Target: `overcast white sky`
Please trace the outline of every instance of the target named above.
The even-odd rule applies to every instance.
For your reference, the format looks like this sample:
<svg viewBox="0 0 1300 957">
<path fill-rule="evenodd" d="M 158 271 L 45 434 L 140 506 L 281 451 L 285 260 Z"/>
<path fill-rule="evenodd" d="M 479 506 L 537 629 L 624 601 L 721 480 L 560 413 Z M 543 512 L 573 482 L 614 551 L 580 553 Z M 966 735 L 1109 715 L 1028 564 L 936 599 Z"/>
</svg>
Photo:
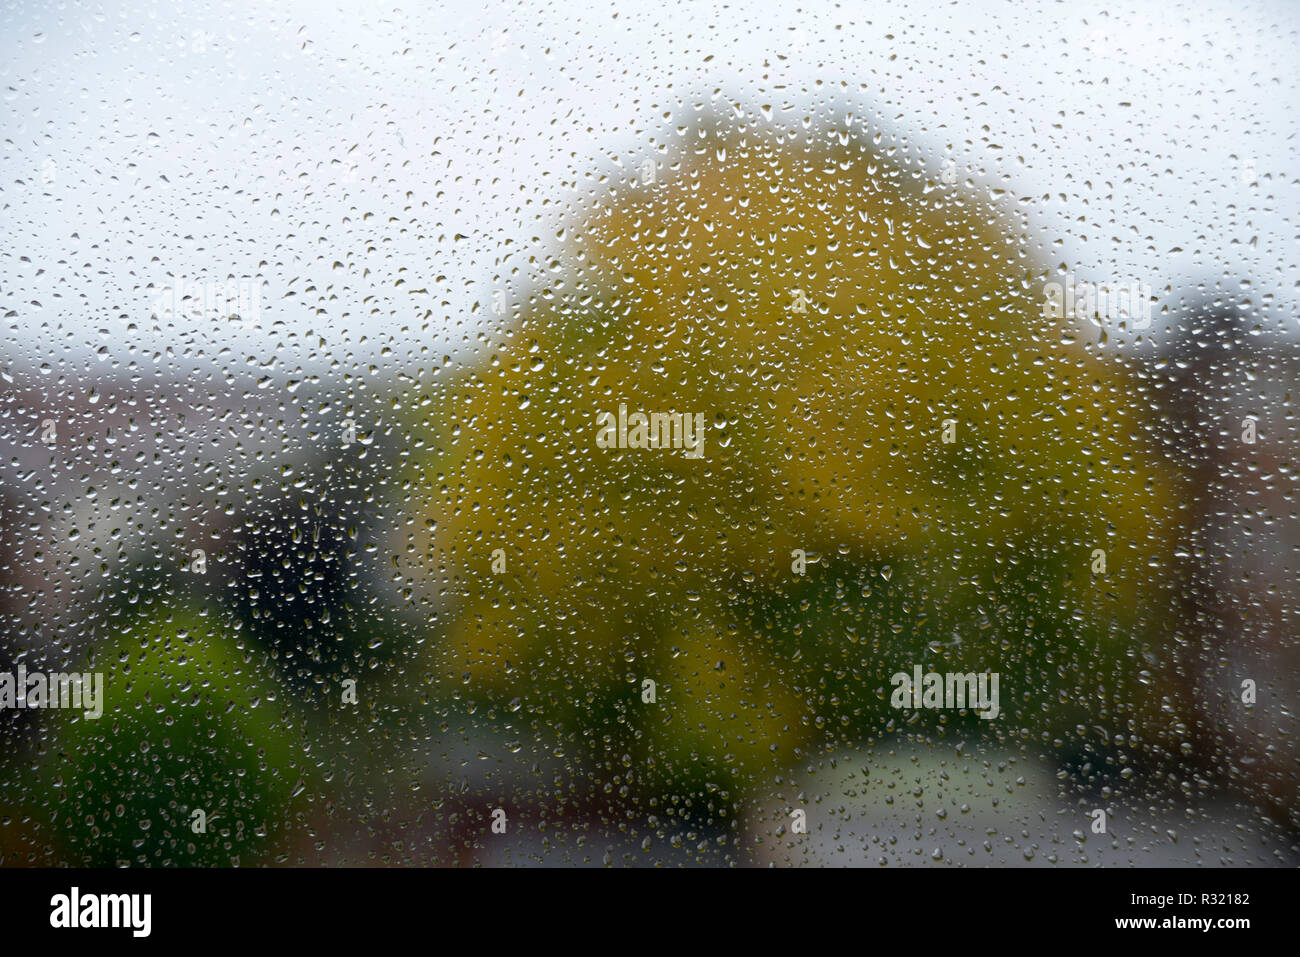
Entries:
<svg viewBox="0 0 1300 957">
<path fill-rule="evenodd" d="M 258 2 L 9 7 L 3 14 L 3 151 L 0 155 L 0 368 L 81 368 L 88 361 L 143 364 L 221 356 L 282 371 L 330 360 L 423 365 L 481 327 L 495 281 L 545 238 L 582 177 L 617 158 L 632 164 L 665 112 L 708 99 L 802 105 L 847 81 L 836 107 L 861 114 L 868 104 L 939 164 L 950 154 L 961 171 L 1021 202 L 1048 245 L 1048 257 L 1095 281 L 1136 279 L 1180 291 L 1196 280 L 1252 280 L 1251 301 L 1275 300 L 1269 327 L 1296 330 L 1300 189 L 1292 164 L 1300 102 L 1300 5 L 1286 2 L 971 3 L 753 2 L 718 4 L 623 0 L 613 5 Z M 174 274 L 201 280 L 260 275 L 267 291 L 258 330 L 191 319 L 149 321 L 150 287 L 165 286 Z"/>
</svg>

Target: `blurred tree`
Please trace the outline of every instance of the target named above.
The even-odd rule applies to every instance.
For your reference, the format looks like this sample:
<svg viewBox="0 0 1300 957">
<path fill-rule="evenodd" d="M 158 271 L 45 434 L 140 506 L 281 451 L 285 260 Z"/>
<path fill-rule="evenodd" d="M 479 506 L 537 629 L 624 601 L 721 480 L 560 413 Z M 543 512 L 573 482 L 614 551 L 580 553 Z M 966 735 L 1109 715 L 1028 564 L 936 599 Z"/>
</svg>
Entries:
<svg viewBox="0 0 1300 957">
<path fill-rule="evenodd" d="M 1178 518 L 1170 472 L 1147 444 L 1145 411 L 1128 370 L 1085 345 L 1070 320 L 1044 319 L 1042 284 L 1052 276 L 1026 245 L 1024 222 L 971 189 L 946 186 L 909 162 L 890 134 L 808 117 L 798 130 L 778 128 L 759 111 L 732 110 L 678 121 L 657 153 L 654 183 L 632 174 L 607 176 L 571 210 L 557 248 L 538 255 L 543 275 L 468 366 L 444 369 L 412 403 L 414 528 L 400 530 L 408 588 L 446 616 L 430 660 L 446 691 L 487 702 L 522 701 L 543 741 L 584 728 L 565 753 L 650 794 L 725 790 L 819 742 L 828 746 L 909 728 L 1032 738 L 1060 754 L 1132 762 L 1134 753 L 1177 753 L 1179 720 L 1146 663 L 1167 637 L 1161 621 L 1176 599 L 1157 584 L 1174 548 Z M 918 664 L 931 671 L 1000 671 L 1002 718 L 892 710 L 888 676 Z M 597 416 L 623 403 L 632 411 L 705 413 L 705 454 L 596 447 Z M 641 679 L 657 680 L 657 706 L 641 703 Z M 791 569 L 794 549 L 813 557 L 802 576 Z M 506 573 L 492 574 L 492 550 L 504 550 Z M 1105 550 L 1106 572 L 1093 574 L 1095 549 Z"/>
<path fill-rule="evenodd" d="M 234 574 L 224 577 L 221 599 L 237 613 L 246 634 L 269 652 L 278 674 L 300 699 L 319 699 L 321 694 L 337 695 L 338 682 L 345 677 L 356 678 L 367 665 L 386 660 L 398 648 L 402 627 L 385 612 L 361 552 L 367 540 L 364 530 L 373 517 L 371 490 L 376 482 L 373 462 L 359 461 L 355 445 L 322 462 L 301 464 L 294 470 L 295 486 L 249 504 L 234 530 Z"/>
</svg>

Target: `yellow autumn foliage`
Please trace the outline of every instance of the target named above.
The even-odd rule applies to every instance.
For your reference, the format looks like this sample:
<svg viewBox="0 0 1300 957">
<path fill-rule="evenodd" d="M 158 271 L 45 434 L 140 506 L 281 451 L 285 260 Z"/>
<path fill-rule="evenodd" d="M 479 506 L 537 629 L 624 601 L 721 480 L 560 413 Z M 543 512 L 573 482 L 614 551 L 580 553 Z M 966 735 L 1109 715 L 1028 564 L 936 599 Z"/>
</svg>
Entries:
<svg viewBox="0 0 1300 957">
<path fill-rule="evenodd" d="M 438 676 L 504 697 L 549 680 L 606 683 L 613 694 L 635 696 L 627 669 L 655 666 L 683 709 L 662 748 L 713 748 L 713 760 L 759 761 L 809 738 L 811 705 L 798 703 L 813 676 L 736 631 L 747 594 L 786 595 L 796 548 L 817 557 L 806 576 L 851 576 L 872 563 L 913 562 L 940 592 L 1005 574 L 1047 577 L 1061 618 L 1091 617 L 1110 630 L 1148 630 L 1159 601 L 1148 584 L 1171 555 L 1178 528 L 1173 476 L 1145 442 L 1144 406 L 1121 364 L 1096 349 L 1096 331 L 1044 316 L 1042 286 L 1053 274 L 1030 250 L 1023 222 L 973 187 L 945 186 L 903 160 L 877 136 L 815 125 L 798 135 L 731 111 L 682 126 L 647 184 L 631 171 L 574 206 L 541 279 L 510 318 L 492 330 L 492 355 L 432 385 L 416 427 L 432 451 L 415 463 L 416 535 L 406 543 L 406 574 L 417 594 L 447 609 L 430 666 Z M 598 449 L 597 418 L 622 404 L 631 411 L 704 413 L 704 455 L 693 460 L 680 449 Z M 1081 661 L 1056 634 L 1042 639 L 1063 668 L 1123 669 L 1123 646 L 1106 662 Z M 921 617 L 890 626 L 904 645 L 926 628 Z M 1107 575 L 1090 574 L 1093 549 L 1106 550 Z M 727 662 L 721 681 L 706 669 L 708 657 Z M 506 572 L 492 574 L 492 550 L 504 551 Z M 842 635 L 804 635 L 802 642 L 843 642 Z"/>
</svg>

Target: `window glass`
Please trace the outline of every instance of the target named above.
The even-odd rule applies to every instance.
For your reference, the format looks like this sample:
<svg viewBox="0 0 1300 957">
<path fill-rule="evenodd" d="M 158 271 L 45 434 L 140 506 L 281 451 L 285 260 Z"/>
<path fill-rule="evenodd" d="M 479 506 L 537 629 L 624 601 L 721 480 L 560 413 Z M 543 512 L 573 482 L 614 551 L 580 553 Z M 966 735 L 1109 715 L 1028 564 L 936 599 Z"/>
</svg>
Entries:
<svg viewBox="0 0 1300 957">
<path fill-rule="evenodd" d="M 1296 10 L 1288 4 L 698 4 L 632 0 L 612 6 L 195 3 L 17 7 L 4 14 L 0 245 L 0 860 L 11 865 L 1296 866 L 1300 530 L 1296 509 L 1297 353 Z"/>
</svg>

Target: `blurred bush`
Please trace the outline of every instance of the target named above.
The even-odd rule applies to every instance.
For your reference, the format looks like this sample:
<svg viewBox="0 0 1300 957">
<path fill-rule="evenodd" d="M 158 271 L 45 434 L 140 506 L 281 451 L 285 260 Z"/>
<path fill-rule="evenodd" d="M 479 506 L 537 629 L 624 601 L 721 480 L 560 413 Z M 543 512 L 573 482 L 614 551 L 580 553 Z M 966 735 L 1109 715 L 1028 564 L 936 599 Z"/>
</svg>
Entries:
<svg viewBox="0 0 1300 957">
<path fill-rule="evenodd" d="M 284 833 L 295 783 L 309 774 L 294 752 L 294 735 L 275 685 L 266 674 L 264 655 L 244 651 L 205 608 L 151 597 L 123 623 L 117 637 L 91 659 L 85 670 L 104 672 L 105 706 L 103 717 L 89 721 L 78 711 L 52 712 L 53 739 L 44 761 L 42 805 L 51 808 L 65 859 L 78 867 L 127 865 L 220 866 L 270 862 L 275 852 L 287 846 Z M 203 812 L 207 831 L 194 833 L 195 809 Z"/>
</svg>

